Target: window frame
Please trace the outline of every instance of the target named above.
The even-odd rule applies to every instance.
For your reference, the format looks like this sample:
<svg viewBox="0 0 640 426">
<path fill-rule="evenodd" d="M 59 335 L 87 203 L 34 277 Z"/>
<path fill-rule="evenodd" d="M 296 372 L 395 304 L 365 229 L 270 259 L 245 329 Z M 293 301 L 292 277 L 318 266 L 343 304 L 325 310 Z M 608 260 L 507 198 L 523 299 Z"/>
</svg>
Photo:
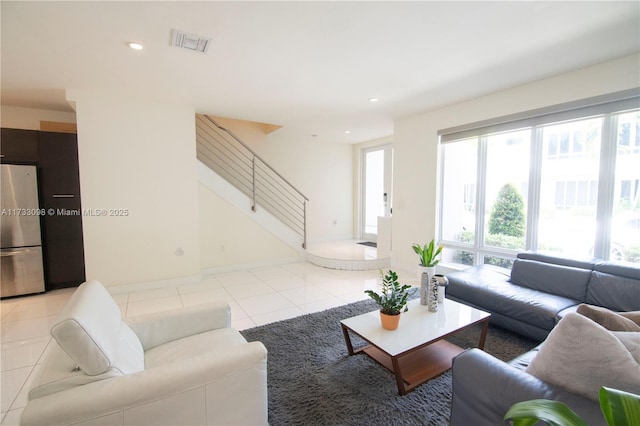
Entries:
<svg viewBox="0 0 640 426">
<path fill-rule="evenodd" d="M 487 163 L 487 151 L 489 135 L 501 132 L 515 131 L 525 128 L 531 128 L 529 180 L 527 199 L 527 214 L 525 238 L 525 250 L 535 250 L 538 246 L 538 227 L 543 158 L 550 154 L 543 151 L 543 130 L 545 126 L 555 123 L 584 120 L 596 117 L 602 117 L 599 178 L 597 183 L 596 220 L 598 224 L 594 243 L 593 256 L 602 259 L 608 259 L 611 240 L 611 230 L 615 189 L 615 163 L 617 148 L 618 115 L 625 112 L 640 109 L 640 88 L 615 93 L 478 122 L 439 131 L 439 184 L 437 198 L 437 234 L 441 243 L 448 249 L 473 252 L 474 265 L 483 264 L 486 256 L 495 256 L 513 260 L 520 250 L 491 247 L 484 244 L 485 202 Z M 445 187 L 445 167 L 446 145 L 470 138 L 477 138 L 477 164 L 475 188 L 475 237 L 473 243 L 442 239 L 443 229 L 444 208 L 442 195 Z M 572 150 L 574 134 L 570 134 L 569 156 L 574 154 Z M 560 143 L 558 139 L 556 155 L 560 155 Z"/>
</svg>

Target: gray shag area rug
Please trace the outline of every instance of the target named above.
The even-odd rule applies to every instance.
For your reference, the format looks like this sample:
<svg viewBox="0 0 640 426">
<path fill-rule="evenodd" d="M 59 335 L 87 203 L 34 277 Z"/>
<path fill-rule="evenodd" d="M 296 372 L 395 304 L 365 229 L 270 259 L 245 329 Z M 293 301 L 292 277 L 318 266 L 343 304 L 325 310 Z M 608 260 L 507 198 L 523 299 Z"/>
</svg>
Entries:
<svg viewBox="0 0 640 426">
<path fill-rule="evenodd" d="M 451 391 L 451 375 L 450 371 L 420 386 L 405 396 L 399 396 L 393 374 L 363 353 L 352 356 L 348 355 L 339 320 L 378 309 L 373 301 L 367 300 L 242 331 L 247 341 L 261 341 L 268 349 L 268 386 L 269 422 L 272 426 L 295 425 L 449 425 Z M 539 343 L 494 326 L 490 326 L 484 349 L 498 358 L 506 361 L 532 348 Z M 481 326 L 475 326 L 446 339 L 464 348 L 477 346 L 481 330 Z M 351 335 L 355 347 L 364 342 Z"/>
</svg>

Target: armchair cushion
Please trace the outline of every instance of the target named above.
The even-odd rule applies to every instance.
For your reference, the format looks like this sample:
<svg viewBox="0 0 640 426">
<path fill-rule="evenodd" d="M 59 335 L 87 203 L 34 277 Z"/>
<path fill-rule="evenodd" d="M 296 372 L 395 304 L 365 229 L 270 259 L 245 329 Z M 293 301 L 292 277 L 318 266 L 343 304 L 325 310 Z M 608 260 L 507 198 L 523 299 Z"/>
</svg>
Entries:
<svg viewBox="0 0 640 426">
<path fill-rule="evenodd" d="M 121 374 L 129 374 L 144 370 L 144 352 L 141 344 L 135 333 L 126 325 L 122 322 L 119 308 L 102 284 L 97 281 L 89 281 L 78 287 L 61 313 L 58 321 L 51 329 L 51 334 L 58 344 L 85 373 L 92 376 L 103 374 L 113 367 Z"/>
<path fill-rule="evenodd" d="M 221 354 L 227 352 L 233 347 L 247 344 L 246 340 L 237 330 L 229 328 L 223 328 L 179 339 L 162 345 L 149 350 L 145 352 L 145 362 L 146 368 L 154 368 L 193 357 L 199 356 L 205 353 L 217 353 Z"/>
<path fill-rule="evenodd" d="M 145 351 L 166 343 L 179 339 L 212 330 L 230 327 L 230 306 L 225 302 L 220 301 L 197 305 L 191 307 L 154 313 L 124 320 L 132 329 L 138 337 Z"/>
<path fill-rule="evenodd" d="M 120 371 L 112 368 L 101 374 L 92 376 L 88 375 L 83 371 L 77 368 L 77 363 L 55 342 L 51 342 L 52 347 L 50 354 L 46 359 L 29 393 L 29 399 L 34 399 L 66 390 L 93 382 L 116 376 L 123 375 Z"/>
</svg>

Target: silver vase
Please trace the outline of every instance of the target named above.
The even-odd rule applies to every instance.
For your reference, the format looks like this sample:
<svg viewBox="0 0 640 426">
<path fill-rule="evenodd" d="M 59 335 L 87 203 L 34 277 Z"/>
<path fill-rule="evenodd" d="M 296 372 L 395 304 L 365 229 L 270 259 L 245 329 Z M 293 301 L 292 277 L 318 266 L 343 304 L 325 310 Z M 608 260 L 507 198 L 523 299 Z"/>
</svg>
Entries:
<svg viewBox="0 0 640 426">
<path fill-rule="evenodd" d="M 427 306 L 428 296 L 429 284 L 430 278 L 429 274 L 425 272 L 424 271 L 421 275 L 420 297 L 420 304 Z"/>
</svg>

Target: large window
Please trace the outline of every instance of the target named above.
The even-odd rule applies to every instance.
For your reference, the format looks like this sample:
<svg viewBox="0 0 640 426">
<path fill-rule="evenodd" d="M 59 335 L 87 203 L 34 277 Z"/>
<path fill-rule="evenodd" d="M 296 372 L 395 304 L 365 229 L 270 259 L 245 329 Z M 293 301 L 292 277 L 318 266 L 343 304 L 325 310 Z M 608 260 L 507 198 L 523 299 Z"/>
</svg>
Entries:
<svg viewBox="0 0 640 426">
<path fill-rule="evenodd" d="M 611 260 L 622 260 L 640 264 L 640 112 L 636 111 L 620 114 L 616 117 L 617 125 L 617 133 L 615 177 L 613 193 L 613 209 L 610 230 L 610 247 L 609 251 Z"/>
<path fill-rule="evenodd" d="M 444 189 L 442 193 L 442 203 L 447 214 L 447 220 L 443 222 L 442 233 L 443 239 L 466 242 L 474 242 L 475 228 L 476 194 L 477 140 L 473 139 L 450 145 L 444 156 L 445 167 L 452 172 L 444 185 Z"/>
<path fill-rule="evenodd" d="M 600 169 L 601 133 L 603 117 L 581 120 L 549 125 L 541 127 L 542 146 L 540 196 L 538 220 L 538 249 L 558 252 L 581 257 L 588 257 L 592 255 L 595 241 L 597 213 L 597 198 Z M 570 141 L 568 153 L 557 155 L 549 149 L 558 139 L 566 139 Z"/>
<path fill-rule="evenodd" d="M 593 257 L 640 264 L 640 115 L 638 90 L 592 100 L 569 107 L 565 105 L 515 116 L 441 132 L 442 174 L 439 202 L 439 229 L 441 241 L 445 244 L 443 261 L 468 265 L 489 264 L 510 267 L 517 253 L 524 250 L 544 250 L 577 257 Z"/>
<path fill-rule="evenodd" d="M 492 134 L 486 137 L 486 168 L 483 200 L 484 204 L 483 238 L 484 246 L 500 249 L 511 249 L 521 251 L 525 249 L 525 239 L 528 186 L 528 174 L 530 147 L 530 130 Z M 485 259 L 485 263 L 503 265 L 505 260 L 493 256 Z M 506 266 L 510 266 L 508 260 Z"/>
</svg>

